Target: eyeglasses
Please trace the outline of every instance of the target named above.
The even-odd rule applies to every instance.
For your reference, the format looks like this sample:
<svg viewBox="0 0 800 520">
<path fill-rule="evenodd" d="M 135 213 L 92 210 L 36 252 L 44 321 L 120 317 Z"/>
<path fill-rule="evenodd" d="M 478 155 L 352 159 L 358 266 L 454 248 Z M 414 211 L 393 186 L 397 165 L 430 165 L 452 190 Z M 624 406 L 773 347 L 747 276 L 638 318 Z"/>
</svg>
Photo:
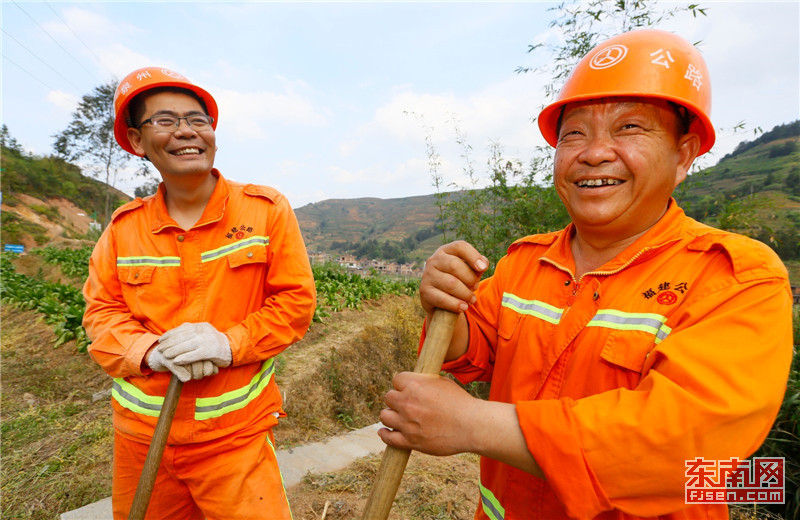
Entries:
<svg viewBox="0 0 800 520">
<path fill-rule="evenodd" d="M 178 130 L 180 125 L 180 120 L 185 120 L 190 128 L 197 132 L 213 130 L 212 125 L 214 121 L 213 117 L 206 115 L 198 114 L 182 117 L 167 115 L 159 115 L 144 120 L 137 128 L 141 128 L 144 124 L 149 123 L 153 126 L 154 132 L 159 133 L 172 133 Z"/>
</svg>

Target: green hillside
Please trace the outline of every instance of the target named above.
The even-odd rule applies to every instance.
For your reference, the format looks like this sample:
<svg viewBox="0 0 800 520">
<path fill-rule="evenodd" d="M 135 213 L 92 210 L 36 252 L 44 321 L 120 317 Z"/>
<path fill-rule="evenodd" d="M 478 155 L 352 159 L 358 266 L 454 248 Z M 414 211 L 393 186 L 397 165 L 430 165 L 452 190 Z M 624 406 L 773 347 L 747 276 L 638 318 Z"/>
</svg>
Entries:
<svg viewBox="0 0 800 520">
<path fill-rule="evenodd" d="M 63 220 L 57 208 L 47 202 L 52 199 L 66 199 L 89 215 L 96 215 L 97 221 L 103 221 L 107 184 L 83 175 L 79 167 L 55 156 L 41 157 L 24 152 L 14 138 L 9 135 L 7 127 L 3 126 L 0 132 L 0 188 L 2 192 L 2 202 L 6 209 L 13 209 L 24 204 L 20 199 L 22 194 L 37 199 L 42 202 L 29 208 L 53 223 Z M 4 243 L 21 243 L 24 237 L 32 237 L 39 246 L 49 241 L 48 230 L 40 224 L 27 220 L 15 211 L 2 211 L 2 230 Z M 128 195 L 112 188 L 111 208 L 114 208 L 131 199 Z M 66 226 L 68 238 L 85 238 L 69 231 L 69 226 Z"/>
<path fill-rule="evenodd" d="M 335 252 L 351 252 L 360 257 L 359 250 L 367 257 L 391 259 L 406 261 L 422 260 L 431 254 L 441 243 L 441 236 L 435 225 L 437 218 L 436 197 L 431 195 L 391 199 L 368 198 L 348 199 L 331 199 L 311 204 L 295 209 L 307 248 L 312 251 Z"/>
<path fill-rule="evenodd" d="M 800 177 L 800 120 L 789 124 L 779 126 L 763 134 L 756 140 L 742 142 L 732 153 L 725 156 L 714 166 L 690 176 L 676 194 L 678 201 L 690 216 L 713 226 L 738 232 L 763 241 L 775 249 L 783 260 L 800 260 Z"/>
</svg>

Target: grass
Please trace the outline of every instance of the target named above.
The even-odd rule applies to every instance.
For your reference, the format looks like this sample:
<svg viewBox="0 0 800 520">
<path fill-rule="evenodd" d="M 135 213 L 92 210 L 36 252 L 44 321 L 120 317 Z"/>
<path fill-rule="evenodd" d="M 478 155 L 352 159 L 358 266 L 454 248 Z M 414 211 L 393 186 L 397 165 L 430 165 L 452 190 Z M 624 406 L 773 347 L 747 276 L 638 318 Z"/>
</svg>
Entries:
<svg viewBox="0 0 800 520">
<path fill-rule="evenodd" d="M 24 237 L 29 236 L 39 245 L 46 243 L 49 240 L 46 229 L 40 225 L 23 219 L 11 212 L 4 211 L 0 217 L 2 220 L 2 227 L 3 243 L 16 244 L 21 243 Z"/>
<path fill-rule="evenodd" d="M 449 457 L 433 457 L 414 452 L 411 456 L 389 516 L 389 520 L 467 520 L 472 518 L 478 503 L 478 457 L 470 453 Z M 353 520 L 361 518 L 361 513 L 368 497 L 382 458 L 378 455 L 360 459 L 343 471 L 335 473 L 310 474 L 305 477 L 302 483 L 288 492 L 295 520 L 318 520 L 327 503 L 327 520 Z"/>
<path fill-rule="evenodd" d="M 296 443 L 317 440 L 331 434 L 359 428 L 378 422 L 378 414 L 383 407 L 383 395 L 390 388 L 392 376 L 397 372 L 413 368 L 415 362 L 420 326 L 423 317 L 419 305 L 409 297 L 387 296 L 382 299 L 380 310 L 374 313 L 360 332 L 320 352 L 313 368 L 288 385 L 278 380 L 282 389 L 289 394 L 284 407 L 289 416 L 275 433 L 282 447 Z"/>
<path fill-rule="evenodd" d="M 0 338 L 2 345 L 3 370 L 0 423 L 2 450 L 0 510 L 4 519 L 53 519 L 59 514 L 110 495 L 111 435 L 111 409 L 106 399 L 93 403 L 92 394 L 108 386 L 108 379 L 99 367 L 84 354 L 77 354 L 74 348 L 52 349 L 53 332 L 31 312 L 12 310 L 4 307 L 2 311 L 3 325 Z"/>
</svg>

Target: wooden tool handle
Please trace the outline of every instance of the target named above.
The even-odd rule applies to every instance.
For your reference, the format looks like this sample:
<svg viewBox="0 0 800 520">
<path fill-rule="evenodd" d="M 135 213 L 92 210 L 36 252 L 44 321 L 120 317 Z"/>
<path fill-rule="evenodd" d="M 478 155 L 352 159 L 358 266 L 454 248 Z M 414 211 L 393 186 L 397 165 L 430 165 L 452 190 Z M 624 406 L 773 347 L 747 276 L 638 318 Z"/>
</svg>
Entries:
<svg viewBox="0 0 800 520">
<path fill-rule="evenodd" d="M 128 520 L 143 520 L 147 510 L 158 470 L 182 389 L 183 384 L 177 376 L 173 374 L 170 381 L 149 449 L 144 464 L 131 509 L 128 516 Z"/>
<path fill-rule="evenodd" d="M 364 510 L 362 516 L 362 520 L 387 520 L 390 511 L 411 452 L 410 450 L 386 446 L 380 467 Z M 449 346 L 458 315 L 449 311 L 437 309 L 433 313 L 421 351 L 413 372 L 435 375 L 439 373 Z"/>
</svg>

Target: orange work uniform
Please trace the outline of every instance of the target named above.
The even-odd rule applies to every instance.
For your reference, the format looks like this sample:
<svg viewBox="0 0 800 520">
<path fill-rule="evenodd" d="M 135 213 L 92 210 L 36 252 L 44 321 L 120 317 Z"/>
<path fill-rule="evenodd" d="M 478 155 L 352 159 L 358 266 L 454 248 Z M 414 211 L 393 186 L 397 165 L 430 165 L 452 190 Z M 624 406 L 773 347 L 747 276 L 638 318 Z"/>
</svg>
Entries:
<svg viewBox="0 0 800 520">
<path fill-rule="evenodd" d="M 155 195 L 133 201 L 119 208 L 94 249 L 84 293 L 87 305 L 83 323 L 92 342 L 88 353 L 114 378 L 112 389 L 115 443 L 135 442 L 149 444 L 171 375 L 167 372 L 153 372 L 144 362 L 144 356 L 164 332 L 187 322 L 208 322 L 226 335 L 232 350 L 232 364 L 212 377 L 185 382 L 168 439 L 168 448 L 219 441 L 220 445 L 233 445 L 232 436 L 259 434 L 261 446 L 283 412 L 280 394 L 273 377 L 275 356 L 302 337 L 311 322 L 316 300 L 314 282 L 305 248 L 295 216 L 286 199 L 273 188 L 227 181 L 214 169 L 217 184 L 201 217 L 191 229 L 184 230 L 168 215 L 162 183 Z M 116 481 L 122 461 L 115 460 L 115 498 L 118 492 Z M 229 464 L 236 465 L 236 451 L 225 453 Z M 131 490 L 119 490 L 120 497 Z"/>
<path fill-rule="evenodd" d="M 467 311 L 470 344 L 465 355 L 442 366 L 462 381 L 491 380 L 490 400 L 516 404 L 518 419 L 529 450 L 545 474 L 543 480 L 487 457 L 481 460 L 481 501 L 475 519 L 625 519 L 658 517 L 664 519 L 728 519 L 727 505 L 685 505 L 686 462 L 700 457 L 715 461 L 752 455 L 766 436 L 781 404 L 792 356 L 791 299 L 786 269 L 769 247 L 745 237 L 714 229 L 687 218 L 673 200 L 661 220 L 614 259 L 577 280 L 570 246 L 573 224 L 558 232 L 526 237 L 512 244 L 493 276 L 481 282 L 476 304 Z"/>
</svg>

